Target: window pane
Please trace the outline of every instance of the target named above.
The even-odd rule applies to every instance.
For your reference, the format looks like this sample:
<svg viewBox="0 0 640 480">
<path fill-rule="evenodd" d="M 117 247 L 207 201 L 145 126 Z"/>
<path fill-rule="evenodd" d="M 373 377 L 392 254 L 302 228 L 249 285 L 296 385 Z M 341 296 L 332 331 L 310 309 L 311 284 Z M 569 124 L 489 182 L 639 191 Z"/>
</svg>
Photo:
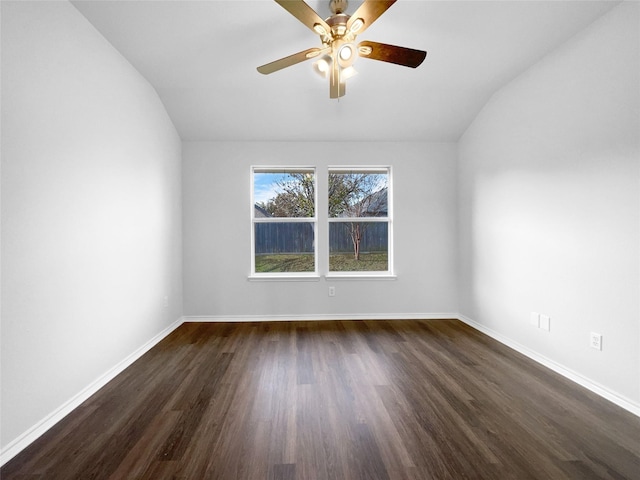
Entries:
<svg viewBox="0 0 640 480">
<path fill-rule="evenodd" d="M 330 247 L 329 270 L 333 272 L 342 271 L 388 271 L 388 222 L 330 222 L 329 227 L 329 239 Z"/>
<path fill-rule="evenodd" d="M 315 217 L 315 177 L 312 170 L 298 170 L 289 172 L 254 171 L 254 199 L 257 217 L 281 217 L 294 218 Z"/>
<path fill-rule="evenodd" d="M 388 213 L 387 193 L 388 189 L 388 172 L 359 172 L 355 173 L 335 172 L 329 172 L 329 190 L 328 194 L 329 208 L 329 217 L 333 218 L 348 217 L 387 217 Z"/>
<path fill-rule="evenodd" d="M 314 239 L 314 223 L 255 223 L 255 273 L 292 272 L 315 272 Z"/>
</svg>

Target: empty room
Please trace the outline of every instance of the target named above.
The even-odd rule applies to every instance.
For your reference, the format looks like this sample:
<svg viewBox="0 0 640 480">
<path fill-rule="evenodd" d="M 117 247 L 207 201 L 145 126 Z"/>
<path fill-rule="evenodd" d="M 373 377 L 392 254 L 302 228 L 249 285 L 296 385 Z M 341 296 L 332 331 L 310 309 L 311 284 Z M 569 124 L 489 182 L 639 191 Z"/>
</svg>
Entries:
<svg viewBox="0 0 640 480">
<path fill-rule="evenodd" d="M 269 0 L 1 0 L 0 4 L 1 64 L 1 168 L 0 479 L 144 479 L 583 480 L 640 478 L 640 1 Z"/>
</svg>

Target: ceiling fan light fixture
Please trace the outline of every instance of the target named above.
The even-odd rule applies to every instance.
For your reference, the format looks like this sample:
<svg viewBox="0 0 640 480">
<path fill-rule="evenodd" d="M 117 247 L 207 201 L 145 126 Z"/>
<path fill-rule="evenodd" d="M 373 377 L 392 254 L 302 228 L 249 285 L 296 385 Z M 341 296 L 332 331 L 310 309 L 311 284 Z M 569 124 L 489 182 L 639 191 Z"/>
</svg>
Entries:
<svg viewBox="0 0 640 480">
<path fill-rule="evenodd" d="M 313 63 L 314 72 L 315 70 L 321 77 L 326 79 L 330 70 L 330 58 L 328 61 L 326 56 L 325 58 L 322 58 Z"/>
<path fill-rule="evenodd" d="M 321 48 L 310 48 L 258 67 L 258 72 L 267 75 L 313 58 L 313 69 L 323 78 L 329 78 L 329 98 L 339 98 L 345 94 L 346 80 L 357 73 L 353 67 L 358 56 L 374 60 L 412 68 L 418 67 L 426 57 L 427 52 L 413 49 L 370 41 L 356 42 L 356 37 L 360 35 L 398 0 L 359 0 L 360 4 L 353 15 L 346 14 L 348 0 L 328 0 L 332 15 L 323 20 L 314 9 L 307 4 L 308 0 L 274 0 L 282 7 L 315 33 L 319 35 L 322 44 Z"/>
<path fill-rule="evenodd" d="M 345 45 L 341 47 L 338 53 L 341 60 L 345 61 L 345 62 L 351 59 L 353 55 L 353 47 L 349 44 L 345 44 Z"/>
<path fill-rule="evenodd" d="M 352 65 L 341 70 L 340 74 L 341 80 L 346 80 L 353 77 L 353 76 L 357 75 L 358 72 L 356 70 Z"/>
</svg>

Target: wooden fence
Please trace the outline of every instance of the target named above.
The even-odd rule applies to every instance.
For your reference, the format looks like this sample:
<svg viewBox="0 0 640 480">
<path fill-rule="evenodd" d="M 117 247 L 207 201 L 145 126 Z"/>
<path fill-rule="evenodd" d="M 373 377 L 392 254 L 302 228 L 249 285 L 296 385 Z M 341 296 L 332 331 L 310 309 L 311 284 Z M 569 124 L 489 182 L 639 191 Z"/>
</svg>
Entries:
<svg viewBox="0 0 640 480">
<path fill-rule="evenodd" d="M 313 244 L 314 238 L 313 225 L 309 223 L 255 223 L 255 254 L 313 253 Z M 360 249 L 361 252 L 371 252 L 388 251 L 388 224 L 381 222 L 369 223 L 363 222 L 366 226 L 363 231 Z M 330 223 L 329 238 L 330 252 L 334 253 L 353 252 L 353 246 L 349 231 L 349 222 Z"/>
<path fill-rule="evenodd" d="M 313 253 L 314 250 L 313 245 L 314 239 L 313 224 L 309 223 L 255 223 L 255 254 L 309 253 Z"/>
<path fill-rule="evenodd" d="M 386 252 L 388 249 L 388 223 L 378 222 L 373 223 L 365 222 L 361 222 L 362 236 L 360 247 L 361 253 L 370 252 Z M 353 252 L 354 248 L 350 233 L 350 222 L 333 222 L 329 224 L 329 244 L 331 253 L 340 253 Z"/>
</svg>

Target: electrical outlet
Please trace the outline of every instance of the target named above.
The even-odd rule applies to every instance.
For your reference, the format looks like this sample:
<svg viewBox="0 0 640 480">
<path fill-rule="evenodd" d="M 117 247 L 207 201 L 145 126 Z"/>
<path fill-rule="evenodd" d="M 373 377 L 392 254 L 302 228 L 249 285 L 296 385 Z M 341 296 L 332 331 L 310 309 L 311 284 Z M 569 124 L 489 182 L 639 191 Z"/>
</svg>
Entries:
<svg viewBox="0 0 640 480">
<path fill-rule="evenodd" d="M 164 296 L 164 299 L 163 304 L 164 308 L 168 308 L 169 306 L 169 298 L 168 296 Z"/>
<path fill-rule="evenodd" d="M 335 295 L 335 286 L 330 286 L 328 290 L 328 294 L 330 297 L 334 297 Z"/>
<path fill-rule="evenodd" d="M 590 346 L 595 349 L 600 350 L 602 350 L 602 335 L 594 332 L 591 332 L 590 337 Z"/>
<path fill-rule="evenodd" d="M 544 330 L 546 331 L 550 331 L 550 318 L 548 315 L 540 314 L 539 319 L 539 327 Z"/>
</svg>

